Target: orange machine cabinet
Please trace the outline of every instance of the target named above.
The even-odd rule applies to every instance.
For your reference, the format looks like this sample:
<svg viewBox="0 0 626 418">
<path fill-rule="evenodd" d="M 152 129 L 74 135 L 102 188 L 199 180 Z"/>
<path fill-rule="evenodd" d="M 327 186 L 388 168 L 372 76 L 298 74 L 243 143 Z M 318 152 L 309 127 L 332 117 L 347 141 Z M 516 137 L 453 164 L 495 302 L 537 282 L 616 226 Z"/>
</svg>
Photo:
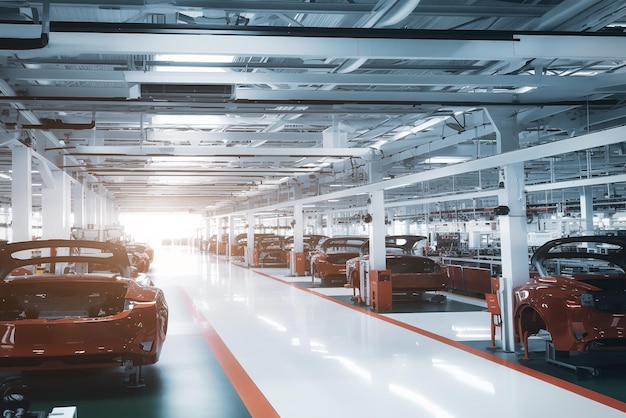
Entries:
<svg viewBox="0 0 626 418">
<path fill-rule="evenodd" d="M 301 276 L 305 274 L 305 256 L 304 252 L 295 252 L 295 268 L 294 270 L 296 275 Z"/>
<path fill-rule="evenodd" d="M 392 293 L 391 270 L 370 270 L 370 306 L 372 310 L 379 311 L 387 311 L 392 309 Z"/>
</svg>

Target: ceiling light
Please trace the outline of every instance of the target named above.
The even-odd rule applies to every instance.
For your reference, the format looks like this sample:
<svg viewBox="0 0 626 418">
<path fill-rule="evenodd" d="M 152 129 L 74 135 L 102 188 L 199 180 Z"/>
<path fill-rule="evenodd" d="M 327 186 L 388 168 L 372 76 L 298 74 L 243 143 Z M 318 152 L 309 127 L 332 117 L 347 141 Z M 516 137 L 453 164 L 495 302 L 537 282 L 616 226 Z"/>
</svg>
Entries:
<svg viewBox="0 0 626 418">
<path fill-rule="evenodd" d="M 470 160 L 470 157 L 464 156 L 436 156 L 425 159 L 422 163 L 429 164 L 454 164 L 459 163 Z"/>
<path fill-rule="evenodd" d="M 226 55 L 209 55 L 187 54 L 159 54 L 155 55 L 155 61 L 168 61 L 178 63 L 192 62 L 195 63 L 232 63 L 234 59 L 234 56 Z"/>
<path fill-rule="evenodd" d="M 172 115 L 161 114 L 152 116 L 152 125 L 192 125 L 199 126 L 197 125 L 218 127 L 227 122 L 224 117 L 216 115 Z"/>
<path fill-rule="evenodd" d="M 169 64 L 165 65 L 156 65 L 152 67 L 154 71 L 167 72 L 225 72 L 229 69 L 220 67 L 211 67 L 210 64 L 227 64 L 233 62 L 235 56 L 219 55 L 163 54 L 159 54 L 155 55 L 155 61 Z M 185 65 L 185 63 L 209 64 L 210 65 Z M 176 65 L 179 63 L 184 64 L 182 65 Z"/>
</svg>

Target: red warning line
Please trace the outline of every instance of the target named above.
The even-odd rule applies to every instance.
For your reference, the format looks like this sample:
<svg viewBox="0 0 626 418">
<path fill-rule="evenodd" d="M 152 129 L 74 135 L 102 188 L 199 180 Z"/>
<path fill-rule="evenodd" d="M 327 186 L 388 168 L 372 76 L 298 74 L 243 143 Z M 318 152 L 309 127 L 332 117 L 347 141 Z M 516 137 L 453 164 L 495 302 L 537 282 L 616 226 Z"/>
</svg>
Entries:
<svg viewBox="0 0 626 418">
<path fill-rule="evenodd" d="M 517 371 L 590 399 L 626 413 L 626 403 L 616 399 L 538 371 L 511 361 L 466 345 L 462 343 L 436 334 L 431 332 L 386 316 L 373 311 L 368 311 L 354 305 L 301 286 L 257 270 L 254 270 L 255 273 L 310 293 L 314 295 L 356 310 L 400 327 L 422 335 L 448 345 Z"/>
<path fill-rule="evenodd" d="M 195 322 L 199 325 L 202 334 L 205 340 L 217 359 L 228 378 L 252 417 L 272 418 L 280 416 L 272 406 L 240 364 L 215 330 L 200 311 L 196 308 L 191 298 L 183 288 L 179 286 L 179 291 L 186 304 L 192 312 Z"/>
</svg>

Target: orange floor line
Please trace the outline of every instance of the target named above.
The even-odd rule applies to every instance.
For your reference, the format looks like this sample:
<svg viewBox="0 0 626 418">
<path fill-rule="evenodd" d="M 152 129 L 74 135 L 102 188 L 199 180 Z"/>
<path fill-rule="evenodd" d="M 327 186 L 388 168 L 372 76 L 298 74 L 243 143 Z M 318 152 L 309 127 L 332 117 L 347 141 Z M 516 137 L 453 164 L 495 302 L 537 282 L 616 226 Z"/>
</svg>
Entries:
<svg viewBox="0 0 626 418">
<path fill-rule="evenodd" d="M 372 311 L 365 310 L 361 307 L 353 305 L 315 291 L 314 289 L 306 288 L 255 269 L 255 273 L 294 287 L 313 294 L 320 297 L 362 312 L 367 315 L 374 316 L 382 320 L 403 328 L 417 333 L 464 351 L 483 358 L 554 385 L 608 406 L 621 411 L 626 412 L 626 403 L 602 394 L 535 370 L 518 363 L 499 357 L 494 354 L 486 352 L 480 350 L 431 332 Z"/>
<path fill-rule="evenodd" d="M 193 313 L 194 319 L 201 329 L 204 338 L 236 391 L 252 417 L 272 418 L 280 416 L 243 368 L 223 341 L 201 312 L 195 308 L 193 301 L 186 291 L 182 288 L 178 288 L 187 305 Z"/>
</svg>

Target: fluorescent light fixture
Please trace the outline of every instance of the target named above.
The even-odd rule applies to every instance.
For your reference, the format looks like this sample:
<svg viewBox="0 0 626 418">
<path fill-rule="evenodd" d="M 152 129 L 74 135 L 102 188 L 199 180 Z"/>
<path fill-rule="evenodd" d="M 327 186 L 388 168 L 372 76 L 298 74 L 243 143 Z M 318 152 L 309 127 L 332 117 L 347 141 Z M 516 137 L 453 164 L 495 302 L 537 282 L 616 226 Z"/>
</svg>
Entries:
<svg viewBox="0 0 626 418">
<path fill-rule="evenodd" d="M 225 72 L 229 69 L 226 68 L 206 66 L 195 66 L 175 65 L 177 63 L 220 64 L 232 63 L 234 59 L 234 56 L 226 55 L 209 55 L 187 54 L 158 54 L 154 56 L 156 61 L 170 62 L 170 65 L 157 65 L 152 68 L 156 71 L 175 72 Z"/>
<path fill-rule="evenodd" d="M 196 63 L 229 63 L 233 62 L 234 56 L 228 55 L 210 55 L 188 54 L 158 54 L 154 56 L 156 61 L 168 61 L 176 63 L 185 63 L 189 62 Z"/>
<path fill-rule="evenodd" d="M 162 66 L 153 66 L 153 70 L 159 72 L 183 72 L 206 73 L 223 73 L 228 71 L 224 68 L 215 67 L 193 66 L 180 66 L 176 65 Z"/>
<path fill-rule="evenodd" d="M 437 156 L 431 157 L 423 161 L 423 163 L 430 164 L 454 164 L 464 162 L 470 160 L 470 157 L 464 156 Z"/>
<path fill-rule="evenodd" d="M 223 116 L 213 115 L 172 115 L 161 114 L 152 116 L 152 123 L 155 125 L 174 125 L 178 126 L 183 125 L 192 125 L 196 126 L 200 125 L 205 126 L 211 126 L 218 127 L 227 122 Z"/>
<path fill-rule="evenodd" d="M 514 88 L 512 87 L 495 87 L 491 88 L 479 87 L 466 86 L 463 90 L 464 90 L 468 93 L 508 93 L 521 94 L 529 92 L 534 90 L 538 87 L 532 86 L 523 86 Z"/>
<path fill-rule="evenodd" d="M 11 177 L 9 175 L 4 173 L 0 173 L 0 178 L 2 179 L 6 179 L 11 180 Z"/>
</svg>

